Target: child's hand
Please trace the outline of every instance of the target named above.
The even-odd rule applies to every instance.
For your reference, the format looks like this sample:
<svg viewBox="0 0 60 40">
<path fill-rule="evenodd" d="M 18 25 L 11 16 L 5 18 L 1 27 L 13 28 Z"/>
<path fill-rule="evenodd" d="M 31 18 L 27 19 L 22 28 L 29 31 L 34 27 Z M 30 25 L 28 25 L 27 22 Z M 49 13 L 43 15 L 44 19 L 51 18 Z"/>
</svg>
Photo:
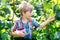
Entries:
<svg viewBox="0 0 60 40">
<path fill-rule="evenodd" d="M 56 17 L 52 16 L 51 17 L 46 20 L 46 21 L 41 24 L 40 25 L 41 29 L 42 28 L 50 22 L 56 19 L 54 18 Z"/>
<path fill-rule="evenodd" d="M 17 30 L 14 32 L 17 33 L 20 37 L 24 37 L 26 34 L 24 32 Z"/>
<path fill-rule="evenodd" d="M 50 23 L 51 21 L 55 20 L 55 16 L 51 16 L 51 17 L 47 19 Z"/>
</svg>

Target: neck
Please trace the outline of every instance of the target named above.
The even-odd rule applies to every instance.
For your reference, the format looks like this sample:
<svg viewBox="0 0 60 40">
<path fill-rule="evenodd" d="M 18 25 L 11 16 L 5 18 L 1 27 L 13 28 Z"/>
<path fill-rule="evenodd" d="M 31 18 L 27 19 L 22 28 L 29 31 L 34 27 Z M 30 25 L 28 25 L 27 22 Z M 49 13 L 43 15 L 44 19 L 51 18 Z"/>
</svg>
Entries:
<svg viewBox="0 0 60 40">
<path fill-rule="evenodd" d="M 28 19 L 26 17 L 22 16 L 22 20 L 26 22 L 28 22 Z"/>
</svg>

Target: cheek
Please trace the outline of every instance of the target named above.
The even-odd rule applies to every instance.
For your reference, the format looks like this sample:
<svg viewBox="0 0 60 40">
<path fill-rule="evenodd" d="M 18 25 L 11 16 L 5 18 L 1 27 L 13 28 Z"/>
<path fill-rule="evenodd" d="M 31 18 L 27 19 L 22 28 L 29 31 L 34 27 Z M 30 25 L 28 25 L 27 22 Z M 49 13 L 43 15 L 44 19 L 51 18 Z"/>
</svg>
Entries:
<svg viewBox="0 0 60 40">
<path fill-rule="evenodd" d="M 27 17 L 30 17 L 30 14 L 27 14 Z"/>
<path fill-rule="evenodd" d="M 32 15 L 28 13 L 25 15 L 29 16 Z"/>
<path fill-rule="evenodd" d="M 29 14 L 27 14 L 27 18 L 30 18 L 32 16 Z"/>
<path fill-rule="evenodd" d="M 29 16 L 31 16 L 31 13 L 29 13 Z"/>
</svg>

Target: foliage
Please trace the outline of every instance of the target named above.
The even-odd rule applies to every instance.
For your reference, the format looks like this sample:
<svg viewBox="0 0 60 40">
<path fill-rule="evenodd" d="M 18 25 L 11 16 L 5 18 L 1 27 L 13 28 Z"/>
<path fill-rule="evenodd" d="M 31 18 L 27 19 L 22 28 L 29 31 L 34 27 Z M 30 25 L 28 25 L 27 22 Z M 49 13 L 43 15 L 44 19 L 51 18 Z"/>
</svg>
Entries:
<svg viewBox="0 0 60 40">
<path fill-rule="evenodd" d="M 56 20 L 55 20 L 50 23 L 45 27 L 42 29 L 36 28 L 38 29 L 34 30 L 33 34 L 34 32 L 34 36 L 32 37 L 35 37 L 36 35 L 37 40 L 58 40 L 56 39 L 60 40 L 60 0 L 24 0 L 30 3 L 34 6 L 34 9 L 32 13 L 32 17 L 33 17 L 40 23 L 45 22 L 43 21 L 47 21 L 45 20 L 52 16 L 55 16 L 56 18 Z M 18 7 L 22 0 L 0 0 L 0 40 L 2 37 L 2 40 L 11 40 L 11 27 L 12 27 L 15 20 L 19 17 L 20 17 L 20 15 Z"/>
</svg>

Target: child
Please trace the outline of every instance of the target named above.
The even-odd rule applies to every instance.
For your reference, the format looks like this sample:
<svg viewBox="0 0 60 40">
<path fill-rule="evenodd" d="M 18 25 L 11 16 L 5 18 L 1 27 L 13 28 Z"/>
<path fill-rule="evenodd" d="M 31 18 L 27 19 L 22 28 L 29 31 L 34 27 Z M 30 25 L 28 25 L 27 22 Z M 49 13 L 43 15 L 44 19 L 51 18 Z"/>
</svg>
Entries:
<svg viewBox="0 0 60 40">
<path fill-rule="evenodd" d="M 40 24 L 33 18 L 31 16 L 32 14 L 31 13 L 33 10 L 33 6 L 30 4 L 26 2 L 24 2 L 19 5 L 19 10 L 21 13 L 21 17 L 18 19 L 20 20 L 18 20 L 14 23 L 14 27 L 12 29 L 12 36 L 13 36 L 15 40 L 35 40 L 37 39 L 33 39 L 32 36 L 32 31 L 34 28 L 38 28 L 38 27 L 42 28 L 50 22 L 56 19 L 53 17 L 53 16 L 47 19 L 44 23 Z"/>
</svg>

